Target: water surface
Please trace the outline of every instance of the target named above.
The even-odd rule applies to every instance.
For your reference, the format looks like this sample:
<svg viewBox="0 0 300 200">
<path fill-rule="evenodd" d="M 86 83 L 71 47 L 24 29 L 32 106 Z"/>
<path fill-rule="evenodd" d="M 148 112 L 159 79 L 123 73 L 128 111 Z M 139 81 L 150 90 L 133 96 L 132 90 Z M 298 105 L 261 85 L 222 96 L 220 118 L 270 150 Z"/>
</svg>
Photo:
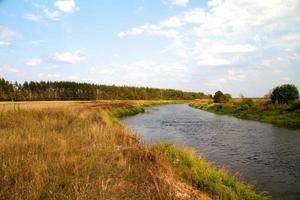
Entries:
<svg viewBox="0 0 300 200">
<path fill-rule="evenodd" d="M 171 142 L 180 145 L 185 145 L 193 148 L 197 153 L 202 155 L 215 166 L 228 168 L 232 175 L 237 176 L 248 183 L 254 184 L 257 191 L 267 191 L 272 195 L 272 199 L 285 200 L 300 200 L 300 131 L 281 128 L 268 124 L 251 121 L 237 119 L 232 117 L 218 115 L 191 108 L 185 104 L 179 105 L 168 105 L 146 108 L 146 112 L 132 117 L 128 117 L 121 120 L 124 125 L 141 135 L 143 142 L 148 143 L 157 143 L 163 141 Z"/>
</svg>

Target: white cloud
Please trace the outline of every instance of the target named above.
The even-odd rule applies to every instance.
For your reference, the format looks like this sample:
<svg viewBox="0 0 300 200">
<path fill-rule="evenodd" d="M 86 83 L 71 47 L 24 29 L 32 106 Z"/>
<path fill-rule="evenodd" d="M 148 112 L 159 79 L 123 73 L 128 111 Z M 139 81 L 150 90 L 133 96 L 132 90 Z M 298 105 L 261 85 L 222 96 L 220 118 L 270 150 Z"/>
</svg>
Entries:
<svg viewBox="0 0 300 200">
<path fill-rule="evenodd" d="M 3 26 L 0 25 L 0 48 L 7 48 L 11 47 L 12 44 L 11 44 L 13 40 L 17 39 L 20 35 L 19 33 L 14 30 L 11 29 L 7 27 Z"/>
<path fill-rule="evenodd" d="M 51 57 L 53 61 L 58 62 L 69 64 L 75 64 L 79 62 L 84 61 L 86 60 L 86 56 L 83 54 L 82 54 L 80 50 L 78 50 L 73 53 L 71 52 L 57 52 L 52 56 Z"/>
<path fill-rule="evenodd" d="M 257 48 L 250 44 L 237 44 L 229 45 L 222 43 L 214 42 L 216 43 L 212 43 L 212 45 L 206 50 L 212 53 L 240 53 L 251 52 L 255 50 Z"/>
<path fill-rule="evenodd" d="M 78 76 L 71 76 L 68 78 L 74 81 L 78 81 L 82 79 Z"/>
<path fill-rule="evenodd" d="M 3 26 L 0 25 L 0 39 L 9 40 L 14 38 L 18 36 L 20 35 L 15 31 L 7 27 Z"/>
<path fill-rule="evenodd" d="M 11 43 L 6 41 L 0 41 L 0 48 L 7 48 L 11 46 Z"/>
<path fill-rule="evenodd" d="M 289 61 L 295 61 L 293 60 L 297 61 L 295 60 L 300 60 L 300 55 L 297 53 L 293 53 L 292 55 L 288 55 L 287 58 Z"/>
<path fill-rule="evenodd" d="M 33 21 L 36 22 L 40 20 L 40 17 L 34 14 L 28 13 L 24 15 L 24 18 L 29 21 Z"/>
<path fill-rule="evenodd" d="M 44 13 L 47 18 L 55 21 L 59 20 L 60 14 L 57 10 L 52 12 L 47 9 L 44 9 L 43 11 Z"/>
<path fill-rule="evenodd" d="M 168 29 L 166 30 L 152 30 L 150 33 L 150 34 L 158 36 L 162 36 L 167 38 L 176 39 L 180 39 L 178 38 L 182 37 L 178 31 L 173 29 Z"/>
<path fill-rule="evenodd" d="M 57 0 L 54 2 L 54 6 L 61 11 L 65 13 L 72 13 L 79 10 L 79 8 L 76 4 L 74 0 Z"/>
<path fill-rule="evenodd" d="M 4 66 L 0 67 L 0 72 L 13 73 L 18 73 L 21 71 L 8 65 L 2 65 Z"/>
<path fill-rule="evenodd" d="M 208 2 L 208 6 L 213 7 L 211 6 L 216 6 L 220 5 L 223 1 L 224 0 L 209 0 Z"/>
<path fill-rule="evenodd" d="M 244 66 L 260 64 L 261 59 L 254 59 L 260 55 L 265 57 L 272 56 L 270 52 L 275 48 L 288 49 L 300 49 L 300 43 L 295 41 L 300 41 L 300 28 L 294 25 L 300 23 L 300 2 L 297 0 L 286 0 L 288 1 L 274 0 L 257 1 L 249 0 L 209 0 L 207 10 L 196 8 L 187 11 L 161 21 L 156 24 L 147 24 L 136 27 L 142 30 L 139 34 L 161 36 L 171 39 L 170 47 L 166 48 L 168 53 L 172 52 L 179 56 L 183 57 L 187 60 L 192 61 L 199 65 L 206 66 L 214 66 L 234 64 L 236 66 Z M 133 35 L 131 31 L 124 31 L 118 34 L 122 37 Z M 286 62 L 294 60 L 297 60 L 298 56 L 292 56 L 287 57 Z"/>
<path fill-rule="evenodd" d="M 189 2 L 189 0 L 163 0 L 163 2 L 168 3 L 166 4 L 181 6 L 186 6 Z"/>
<path fill-rule="evenodd" d="M 135 36 L 140 35 L 146 32 L 151 35 L 158 36 L 162 36 L 168 38 L 176 39 L 181 37 L 180 33 L 177 30 L 173 29 L 164 29 L 159 27 L 155 27 L 150 25 L 146 25 L 139 27 L 135 27 L 130 30 L 126 32 L 120 32 L 116 35 L 120 38 L 124 38 L 126 36 Z"/>
<path fill-rule="evenodd" d="M 183 20 L 187 23 L 202 23 L 204 22 L 206 18 L 206 14 L 205 11 L 199 8 L 195 8 L 197 9 L 194 9 L 190 11 L 183 14 Z"/>
<path fill-rule="evenodd" d="M 209 87 L 211 91 L 215 91 L 220 90 L 228 92 L 232 94 L 237 97 L 242 92 L 245 96 L 252 97 L 257 97 L 265 95 L 269 90 L 273 88 L 277 85 L 283 84 L 288 82 L 295 84 L 295 81 L 293 81 L 293 74 L 283 69 L 279 69 L 275 66 L 267 68 L 242 68 L 240 69 L 232 68 L 221 70 L 210 77 L 209 77 L 205 83 L 205 85 Z M 259 84 L 259 87 L 253 87 L 253 83 Z"/>
<path fill-rule="evenodd" d="M 290 82 L 291 80 L 291 78 L 289 77 L 283 77 L 282 79 L 287 82 Z"/>
<path fill-rule="evenodd" d="M 147 33 L 151 35 L 162 36 L 168 38 L 177 39 L 175 38 L 180 38 L 181 36 L 178 30 L 176 29 L 184 25 L 184 21 L 183 23 L 178 17 L 171 17 L 171 18 L 164 20 L 157 25 L 153 24 L 149 24 L 143 25 L 139 27 L 134 27 L 132 28 L 128 31 L 123 31 L 118 33 L 117 36 L 121 38 L 123 38 L 126 36 L 135 36 Z"/>
<path fill-rule="evenodd" d="M 216 66 L 227 65 L 231 64 L 231 61 L 227 59 L 220 57 L 214 56 L 209 54 L 205 54 L 203 55 L 197 56 L 196 61 L 197 59 L 197 64 L 205 66 Z"/>
<path fill-rule="evenodd" d="M 225 44 L 225 41 L 219 40 L 221 41 L 213 41 L 207 40 L 209 41 L 201 41 L 196 44 L 193 48 L 188 51 L 187 55 L 189 55 L 189 58 L 192 59 L 196 60 L 197 64 L 204 66 L 219 66 L 232 64 L 239 61 L 238 57 L 243 55 L 241 54 L 246 53 L 252 52 L 256 50 L 256 47 L 250 44 Z"/>
<path fill-rule="evenodd" d="M 56 73 L 54 74 L 41 73 L 39 74 L 39 78 L 40 78 L 44 80 L 47 79 L 47 80 L 52 79 L 50 80 L 54 79 L 58 79 L 61 78 L 61 75 Z"/>
<path fill-rule="evenodd" d="M 243 80 L 247 77 L 246 73 L 242 70 L 235 70 L 231 69 L 227 71 L 228 75 L 227 73 L 227 79 L 232 81 L 233 80 Z"/>
<path fill-rule="evenodd" d="M 42 9 L 43 13 L 46 18 L 51 20 L 58 21 L 63 14 L 70 14 L 75 12 L 76 11 L 80 10 L 80 9 L 76 4 L 75 0 L 54 0 L 53 6 L 54 4 L 55 9 L 50 9 L 47 7 L 43 5 L 39 4 L 34 4 L 37 8 Z M 30 21 L 39 21 L 41 18 L 42 17 L 29 13 L 25 15 L 24 18 Z"/>
<path fill-rule="evenodd" d="M 135 28 L 133 28 L 130 30 L 126 32 L 122 32 L 118 33 L 118 37 L 119 37 L 121 38 L 126 36 L 127 35 L 131 35 L 135 36 L 140 35 L 143 33 L 143 29 L 134 27 Z"/>
<path fill-rule="evenodd" d="M 163 27 L 170 28 L 178 28 L 183 26 L 185 24 L 176 16 L 175 16 L 161 22 L 161 26 Z"/>
<path fill-rule="evenodd" d="M 106 83 L 110 84 L 129 85 L 143 86 L 160 87 L 174 87 L 174 85 L 178 87 L 182 86 L 187 80 L 186 78 L 189 72 L 187 67 L 181 64 L 167 63 L 160 63 L 153 61 L 143 60 L 138 61 L 125 64 L 113 64 L 99 68 L 100 69 L 94 68 L 90 71 L 91 77 L 95 76 L 100 79 Z"/>
<path fill-rule="evenodd" d="M 286 49 L 295 49 L 300 48 L 300 43 L 294 41 L 300 41 L 300 31 L 298 32 L 290 32 L 283 35 L 276 35 L 270 38 L 266 43 L 267 43 L 269 47 L 274 48 L 278 47 Z M 300 20 L 299 21 L 300 23 Z"/>
<path fill-rule="evenodd" d="M 122 38 L 126 36 L 128 34 L 126 33 L 122 31 L 123 32 L 120 32 L 116 35 L 120 38 Z"/>
<path fill-rule="evenodd" d="M 241 69 L 235 70 L 237 69 L 228 69 L 225 74 L 209 81 L 206 83 L 205 84 L 205 85 L 217 88 L 222 88 L 227 85 L 230 84 L 238 82 L 240 82 L 244 81 L 247 77 L 247 73 L 249 73 L 249 71 L 246 71 Z"/>
<path fill-rule="evenodd" d="M 46 42 L 44 41 L 46 40 L 33 40 L 29 42 L 33 45 L 40 45 Z"/>
<path fill-rule="evenodd" d="M 35 58 L 28 60 L 25 64 L 28 66 L 37 66 L 41 64 L 42 63 L 42 59 L 36 58 Z"/>
<path fill-rule="evenodd" d="M 185 12 L 177 16 L 174 16 L 161 21 L 157 24 L 147 24 L 132 28 L 128 31 L 124 31 L 117 33 L 118 37 L 122 38 L 126 36 L 133 36 L 140 35 L 146 33 L 153 35 L 161 36 L 174 39 L 182 38 L 183 33 L 181 33 L 178 29 L 182 28 L 186 25 L 191 24 L 195 24 L 203 22 L 205 19 L 205 12 L 201 9 L 198 8 Z"/>
</svg>

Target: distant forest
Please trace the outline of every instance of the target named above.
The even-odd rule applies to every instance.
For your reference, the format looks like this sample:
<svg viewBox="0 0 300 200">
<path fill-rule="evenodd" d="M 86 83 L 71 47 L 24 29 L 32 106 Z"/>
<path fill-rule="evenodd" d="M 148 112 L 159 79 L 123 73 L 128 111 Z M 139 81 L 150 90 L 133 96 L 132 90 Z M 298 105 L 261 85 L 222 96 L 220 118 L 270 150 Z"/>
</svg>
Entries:
<svg viewBox="0 0 300 200">
<path fill-rule="evenodd" d="M 171 100 L 188 100 L 199 99 L 207 97 L 204 93 L 198 92 L 185 92 L 180 90 L 151 88 L 143 87 L 137 87 L 100 85 L 87 83 L 81 83 L 66 81 L 57 81 L 53 82 L 49 81 L 42 81 L 38 82 L 32 81 L 28 82 L 26 81 L 22 84 L 16 82 L 12 83 L 0 77 L 0 101 L 28 101 L 51 100 L 149 100 L 147 99 L 156 100 L 160 99 Z"/>
</svg>

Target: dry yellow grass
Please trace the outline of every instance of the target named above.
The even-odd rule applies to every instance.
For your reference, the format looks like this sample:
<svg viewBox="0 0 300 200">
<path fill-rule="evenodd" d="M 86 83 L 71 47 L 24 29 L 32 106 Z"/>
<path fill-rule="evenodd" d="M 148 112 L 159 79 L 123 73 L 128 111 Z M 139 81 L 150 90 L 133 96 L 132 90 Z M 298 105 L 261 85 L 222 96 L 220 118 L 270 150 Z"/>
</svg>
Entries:
<svg viewBox="0 0 300 200">
<path fill-rule="evenodd" d="M 110 111 L 148 102 L 122 101 L 102 101 L 98 102 L 44 102 L 22 103 L 0 103 L 0 199 L 209 199 L 208 197 L 190 186 L 177 180 L 171 168 L 165 164 L 152 152 L 145 147 L 141 147 L 137 138 L 131 134 L 120 125 L 109 125 L 104 114 Z"/>
</svg>

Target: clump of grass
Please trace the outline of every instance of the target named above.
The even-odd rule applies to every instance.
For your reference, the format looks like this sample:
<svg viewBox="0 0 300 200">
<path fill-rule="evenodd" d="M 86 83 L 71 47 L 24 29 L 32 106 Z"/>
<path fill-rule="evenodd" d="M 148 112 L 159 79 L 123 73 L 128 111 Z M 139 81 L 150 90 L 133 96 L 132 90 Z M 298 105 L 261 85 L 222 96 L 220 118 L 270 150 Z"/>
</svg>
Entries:
<svg viewBox="0 0 300 200">
<path fill-rule="evenodd" d="M 117 118 L 121 118 L 123 117 L 135 115 L 139 113 L 143 113 L 145 111 L 143 107 L 144 106 L 138 105 L 140 106 L 132 106 L 125 108 L 118 109 L 110 113 L 111 115 L 112 116 Z"/>
<path fill-rule="evenodd" d="M 196 187 L 205 192 L 214 199 L 235 200 L 247 199 L 256 200 L 264 200 L 269 198 L 264 196 L 256 194 L 250 187 L 240 182 L 235 181 L 226 171 L 222 170 L 216 170 L 204 160 L 199 158 L 192 153 L 181 149 L 178 149 L 172 145 L 168 144 L 162 144 L 153 147 L 153 151 L 157 153 L 164 160 L 172 165 L 179 175 L 184 181 L 190 182 Z"/>
</svg>

